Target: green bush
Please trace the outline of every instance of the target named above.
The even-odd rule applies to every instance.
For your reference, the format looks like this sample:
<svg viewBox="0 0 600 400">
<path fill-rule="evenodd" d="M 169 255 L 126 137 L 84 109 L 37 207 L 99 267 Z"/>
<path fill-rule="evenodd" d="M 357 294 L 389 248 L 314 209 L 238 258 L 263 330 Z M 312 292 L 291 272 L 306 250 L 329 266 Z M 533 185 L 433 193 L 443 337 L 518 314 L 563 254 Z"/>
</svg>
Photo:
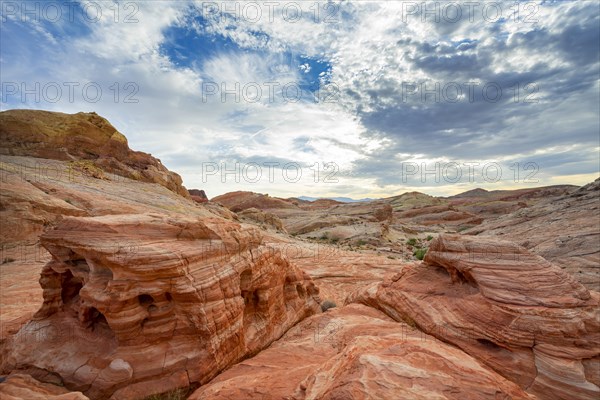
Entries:
<svg viewBox="0 0 600 400">
<path fill-rule="evenodd" d="M 410 238 L 407 242 L 408 245 L 411 246 L 415 246 L 417 242 L 417 239 L 415 238 Z"/>
<path fill-rule="evenodd" d="M 431 241 L 433 238 L 433 236 L 429 235 L 427 237 L 427 241 Z"/>
<path fill-rule="evenodd" d="M 321 303 L 321 308 L 323 312 L 324 312 L 331 308 L 335 308 L 336 307 L 336 303 L 331 300 L 326 300 Z"/>
<path fill-rule="evenodd" d="M 423 260 L 427 251 L 427 248 L 422 248 L 417 250 L 412 254 L 419 260 Z"/>
</svg>

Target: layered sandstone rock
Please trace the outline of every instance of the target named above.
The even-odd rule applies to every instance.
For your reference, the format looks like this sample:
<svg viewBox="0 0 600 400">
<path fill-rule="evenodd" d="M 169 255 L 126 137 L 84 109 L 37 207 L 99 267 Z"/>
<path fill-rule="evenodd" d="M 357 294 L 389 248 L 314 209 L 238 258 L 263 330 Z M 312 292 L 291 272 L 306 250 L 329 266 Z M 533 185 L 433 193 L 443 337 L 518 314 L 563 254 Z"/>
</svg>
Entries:
<svg viewBox="0 0 600 400">
<path fill-rule="evenodd" d="M 466 232 L 471 234 L 500 237 L 513 241 L 563 268 L 589 289 L 600 291 L 600 227 L 597 216 L 600 212 L 600 178 L 594 182 L 577 189 L 556 187 L 552 188 L 541 188 L 537 191 L 528 191 L 530 197 L 539 192 L 547 195 L 543 199 L 527 208 L 500 216 Z M 521 190 L 515 193 L 505 193 L 505 197 L 516 197 Z"/>
<path fill-rule="evenodd" d="M 152 212 L 157 213 L 180 214 L 191 216 L 214 217 L 218 215 L 232 220 L 235 215 L 223 207 L 209 203 L 201 205 L 179 195 L 158 184 L 129 179 L 107 172 L 104 179 L 97 179 L 81 171 L 72 170 L 70 162 L 29 157 L 0 155 L 0 302 L 0 345 L 6 334 L 16 332 L 22 324 L 29 320 L 42 303 L 42 291 L 38 282 L 42 268 L 48 262 L 50 255 L 39 243 L 39 236 L 45 231 L 51 229 L 65 216 L 97 216 L 111 214 L 126 214 Z"/>
<path fill-rule="evenodd" d="M 217 202 L 235 212 L 238 212 L 250 208 L 255 208 L 260 210 L 273 209 L 298 209 L 298 207 L 290 201 L 275 197 L 271 197 L 267 194 L 263 194 L 244 191 L 237 191 L 228 193 L 212 198 L 212 201 Z"/>
<path fill-rule="evenodd" d="M 40 382 L 28 375 L 22 374 L 15 374 L 9 376 L 4 382 L 0 383 L 0 397 L 4 400 L 21 400 L 25 399 L 30 400 L 90 400 L 80 392 L 70 392 L 66 389 L 62 387 L 50 384 Z"/>
<path fill-rule="evenodd" d="M 282 222 L 276 215 L 266 212 L 260 210 L 255 208 L 249 208 L 238 212 L 238 216 L 248 220 L 254 223 L 257 223 L 261 226 L 265 228 L 272 228 L 277 231 L 287 233 L 286 229 L 284 227 Z"/>
<path fill-rule="evenodd" d="M 67 388 L 83 392 L 91 398 L 135 399 L 197 382 L 204 384 L 225 368 L 262 349 L 302 319 L 318 311 L 318 290 L 307 275 L 292 265 L 275 249 L 262 245 L 259 231 L 220 218 L 190 217 L 147 214 L 83 218 L 67 217 L 57 227 L 42 236 L 42 243 L 52 255 L 52 260 L 44 267 L 40 281 L 44 294 L 44 304 L 32 320 L 7 342 L 2 367 L 4 371 L 19 370 L 30 372 L 37 376 L 43 373 L 58 376 Z"/>
<path fill-rule="evenodd" d="M 457 235 L 443 235 L 432 242 L 424 264 L 407 268 L 391 279 L 353 294 L 347 301 L 364 303 L 379 308 L 398 321 L 405 321 L 442 340 L 454 344 L 531 393 L 547 399 L 596 399 L 600 394 L 598 371 L 600 359 L 600 294 L 587 289 L 558 267 L 512 243 Z"/>
<path fill-rule="evenodd" d="M 0 155 L 24 156 L 71 161 L 89 160 L 89 165 L 75 164 L 81 169 L 99 169 L 133 179 L 157 183 L 185 197 L 189 196 L 187 191 L 182 185 L 182 178 L 177 174 L 170 171 L 157 159 L 146 153 L 130 150 L 126 137 L 122 134 L 104 118 L 93 112 L 72 114 L 34 110 L 8 110 L 0 113 Z M 101 176 L 101 171 L 96 174 Z"/>
<path fill-rule="evenodd" d="M 420 332 L 404 323 L 396 322 L 378 310 L 357 303 L 305 319 L 267 349 L 252 358 L 243 361 L 223 373 L 206 385 L 199 388 L 189 399 L 196 400 L 258 399 L 262 400 L 289 399 L 465 399 L 526 399 L 530 398 L 523 390 L 460 350 Z"/>
<path fill-rule="evenodd" d="M 207 196 L 204 190 L 194 189 L 189 189 L 188 192 L 193 200 L 199 203 L 205 203 L 209 201 Z"/>
</svg>

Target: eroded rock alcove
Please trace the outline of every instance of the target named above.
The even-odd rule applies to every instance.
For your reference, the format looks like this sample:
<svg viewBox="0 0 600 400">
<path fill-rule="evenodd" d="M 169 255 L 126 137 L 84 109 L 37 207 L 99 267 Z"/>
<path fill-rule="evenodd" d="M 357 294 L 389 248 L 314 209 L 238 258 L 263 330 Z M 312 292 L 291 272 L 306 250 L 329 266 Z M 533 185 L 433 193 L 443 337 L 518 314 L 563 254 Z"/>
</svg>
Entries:
<svg viewBox="0 0 600 400">
<path fill-rule="evenodd" d="M 137 398 L 190 384 L 207 382 L 220 371 L 247 356 L 259 352 L 300 320 L 319 311 L 318 290 L 308 276 L 290 263 L 275 249 L 262 245 L 259 231 L 219 218 L 176 218 L 154 214 L 85 218 L 65 218 L 55 229 L 42 236 L 42 243 L 52 255 L 52 260 L 44 267 L 40 280 L 44 295 L 44 304 L 35 316 L 7 346 L 9 352 L 4 358 L 3 369 L 26 371 L 43 380 L 50 376 L 72 390 L 78 390 L 93 398 Z M 53 335 L 32 335 L 26 333 L 40 331 L 40 327 L 51 328 Z"/>
</svg>

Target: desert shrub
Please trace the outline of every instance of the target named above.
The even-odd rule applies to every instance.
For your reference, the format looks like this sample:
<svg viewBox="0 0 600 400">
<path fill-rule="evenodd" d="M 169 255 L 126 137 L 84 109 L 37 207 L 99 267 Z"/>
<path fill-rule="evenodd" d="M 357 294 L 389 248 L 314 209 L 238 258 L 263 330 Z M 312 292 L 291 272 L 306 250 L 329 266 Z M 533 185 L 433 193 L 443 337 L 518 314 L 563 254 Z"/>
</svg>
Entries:
<svg viewBox="0 0 600 400">
<path fill-rule="evenodd" d="M 153 395 L 147 397 L 143 400 L 183 400 L 187 397 L 188 393 L 188 389 L 181 388 L 179 389 L 175 389 L 165 393 Z"/>
<path fill-rule="evenodd" d="M 429 235 L 427 237 L 427 241 L 431 241 L 433 238 L 433 236 Z"/>
<path fill-rule="evenodd" d="M 326 300 L 321 303 L 321 308 L 323 312 L 324 312 L 331 308 L 335 308 L 337 306 L 336 303 L 331 300 Z"/>
<path fill-rule="evenodd" d="M 418 260 L 423 260 L 427 251 L 427 248 L 419 248 L 421 249 L 417 249 L 413 254 Z"/>
<path fill-rule="evenodd" d="M 415 246 L 417 243 L 417 239 L 415 238 L 410 238 L 407 242 L 407 244 L 411 246 Z"/>
<path fill-rule="evenodd" d="M 97 166 L 91 161 L 87 160 L 78 160 L 76 161 L 72 161 L 69 163 L 69 167 L 71 174 L 73 170 L 78 171 L 84 176 L 92 177 L 98 179 L 106 179 L 104 171 Z"/>
</svg>

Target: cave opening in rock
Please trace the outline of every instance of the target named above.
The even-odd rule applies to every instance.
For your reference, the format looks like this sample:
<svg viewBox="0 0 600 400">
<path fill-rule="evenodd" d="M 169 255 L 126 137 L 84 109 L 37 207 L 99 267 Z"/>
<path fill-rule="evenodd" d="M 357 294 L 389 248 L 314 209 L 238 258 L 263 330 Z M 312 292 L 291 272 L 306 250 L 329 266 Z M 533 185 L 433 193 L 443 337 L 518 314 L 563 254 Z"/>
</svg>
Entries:
<svg viewBox="0 0 600 400">
<path fill-rule="evenodd" d="M 252 275 L 251 270 L 244 270 L 240 276 L 240 288 L 241 296 L 244 300 L 246 307 L 254 302 L 252 300 L 254 296 L 253 292 L 251 291 Z"/>
<path fill-rule="evenodd" d="M 86 326 L 94 331 L 98 329 L 111 329 L 106 318 L 103 313 L 100 312 L 97 308 L 93 307 L 89 307 L 82 311 L 82 321 Z"/>
<path fill-rule="evenodd" d="M 81 279 L 74 276 L 69 269 L 62 275 L 61 290 L 61 298 L 64 305 L 68 306 L 72 306 L 77 304 L 79 300 L 79 293 L 83 286 L 83 283 Z"/>
<path fill-rule="evenodd" d="M 147 308 L 148 307 L 154 303 L 154 298 L 150 295 L 146 294 L 142 294 L 138 296 L 138 300 L 140 304 L 141 305 Z"/>
</svg>

